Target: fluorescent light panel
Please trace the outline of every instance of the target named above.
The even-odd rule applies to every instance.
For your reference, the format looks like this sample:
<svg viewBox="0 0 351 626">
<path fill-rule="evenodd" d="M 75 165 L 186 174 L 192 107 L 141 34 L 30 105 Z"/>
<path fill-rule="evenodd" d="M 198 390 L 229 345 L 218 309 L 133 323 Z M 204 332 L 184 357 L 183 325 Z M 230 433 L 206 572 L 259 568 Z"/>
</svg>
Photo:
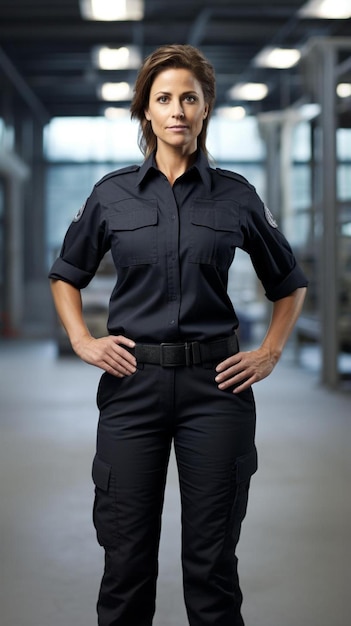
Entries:
<svg viewBox="0 0 351 626">
<path fill-rule="evenodd" d="M 99 21 L 119 21 L 142 20 L 144 16 L 144 4 L 143 0 L 79 0 L 81 14 L 84 19 Z"/>
<path fill-rule="evenodd" d="M 137 69 L 140 67 L 142 61 L 140 51 L 136 46 L 132 46 L 116 48 L 111 48 L 104 46 L 101 46 L 94 48 L 92 52 L 94 65 L 100 69 L 105 70 L 114 70 Z"/>
<path fill-rule="evenodd" d="M 114 102 L 122 101 L 126 101 L 131 99 L 133 94 L 132 88 L 130 84 L 126 82 L 119 82 L 115 83 L 111 82 L 106 82 L 100 86 L 98 95 L 102 100 Z"/>
<path fill-rule="evenodd" d="M 347 98 L 351 97 L 351 83 L 339 83 L 337 86 L 336 90 L 337 94 L 340 98 Z"/>
<path fill-rule="evenodd" d="M 262 100 L 267 96 L 268 92 L 268 86 L 264 83 L 259 83 L 249 82 L 247 83 L 239 83 L 230 89 L 229 95 L 233 100 L 254 101 L 258 101 Z"/>
<path fill-rule="evenodd" d="M 244 107 L 240 106 L 236 106 L 232 107 L 228 106 L 225 106 L 216 108 L 216 116 L 223 119 L 236 120 L 234 121 L 243 119 L 246 115 L 246 111 Z"/>
<path fill-rule="evenodd" d="M 309 18 L 332 19 L 347 19 L 351 17 L 351 0 L 310 0 L 297 12 L 301 17 Z"/>
<path fill-rule="evenodd" d="M 116 120 L 122 119 L 129 118 L 130 114 L 130 113 L 129 109 L 124 108 L 120 107 L 114 107 L 110 106 L 112 107 L 106 107 L 104 111 L 104 116 L 108 119 L 113 121 Z"/>
<path fill-rule="evenodd" d="M 298 63 L 301 57 L 301 53 L 298 49 L 292 48 L 282 48 L 266 47 L 257 55 L 254 61 L 254 65 L 261 67 L 267 67 L 281 69 L 287 69 L 292 67 Z"/>
</svg>

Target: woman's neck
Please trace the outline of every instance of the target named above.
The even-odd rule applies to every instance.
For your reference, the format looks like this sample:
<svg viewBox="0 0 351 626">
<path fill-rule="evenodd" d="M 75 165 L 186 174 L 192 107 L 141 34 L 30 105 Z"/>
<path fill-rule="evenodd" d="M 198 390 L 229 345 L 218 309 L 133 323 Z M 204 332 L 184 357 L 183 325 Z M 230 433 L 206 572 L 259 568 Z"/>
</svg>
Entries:
<svg viewBox="0 0 351 626">
<path fill-rule="evenodd" d="M 155 158 L 158 169 L 167 177 L 171 185 L 173 185 L 176 179 L 180 177 L 188 169 L 192 166 L 196 159 L 196 151 L 190 154 L 184 153 L 184 154 L 179 151 L 164 151 L 158 147 L 156 151 Z"/>
</svg>

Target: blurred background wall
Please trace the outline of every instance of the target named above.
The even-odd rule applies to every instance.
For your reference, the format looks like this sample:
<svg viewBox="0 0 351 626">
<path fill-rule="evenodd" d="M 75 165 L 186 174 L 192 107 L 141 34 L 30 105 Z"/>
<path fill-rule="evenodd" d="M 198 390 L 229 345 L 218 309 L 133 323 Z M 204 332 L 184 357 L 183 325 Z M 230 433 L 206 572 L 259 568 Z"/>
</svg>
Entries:
<svg viewBox="0 0 351 626">
<path fill-rule="evenodd" d="M 90 192 L 95 181 L 109 171 L 142 160 L 137 144 L 137 126 L 130 121 L 128 112 L 135 76 L 142 58 L 161 43 L 190 43 L 199 47 L 214 65 L 217 76 L 217 103 L 210 126 L 208 145 L 216 166 L 237 171 L 252 182 L 289 239 L 310 280 L 308 297 L 294 336 L 297 357 L 308 346 L 313 348 L 322 383 L 335 389 L 350 378 L 349 354 L 351 349 L 351 31 L 349 2 L 287 0 L 279 3 L 254 0 L 246 3 L 222 0 L 214 4 L 196 0 L 178 2 L 171 19 L 166 4 L 156 0 L 123 4 L 132 14 L 117 14 L 118 2 L 91 3 L 75 0 L 27 3 L 23 0 L 2 0 L 0 8 L 0 336 L 5 339 L 24 337 L 56 338 L 59 351 L 67 349 L 53 313 L 47 278 L 48 268 L 59 250 L 66 228 Z M 240 318 L 242 338 L 250 340 L 270 311 L 246 256 L 239 251 L 230 282 L 230 293 Z M 108 258 L 86 293 L 86 306 L 97 332 L 103 330 L 107 291 L 115 279 Z M 92 13 L 97 7 L 104 10 L 102 15 Z"/>
</svg>

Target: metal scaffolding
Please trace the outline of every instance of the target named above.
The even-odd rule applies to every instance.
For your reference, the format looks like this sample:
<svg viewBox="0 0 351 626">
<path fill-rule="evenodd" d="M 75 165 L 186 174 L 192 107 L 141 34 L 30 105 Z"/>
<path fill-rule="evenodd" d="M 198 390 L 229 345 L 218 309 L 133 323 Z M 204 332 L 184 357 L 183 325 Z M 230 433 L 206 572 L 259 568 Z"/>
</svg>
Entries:
<svg viewBox="0 0 351 626">
<path fill-rule="evenodd" d="M 342 78 L 350 83 L 351 65 L 351 43 L 349 39 L 316 38 L 310 40 L 305 50 L 302 67 L 306 95 L 304 102 L 283 111 L 259 115 L 259 124 L 267 149 L 267 198 L 274 214 L 281 217 L 283 222 L 291 213 L 291 179 L 292 165 L 291 135 L 294 125 L 303 119 L 299 114 L 300 106 L 309 102 L 316 104 L 319 112 L 311 123 L 311 154 L 312 204 L 310 208 L 310 218 L 311 224 L 309 244 L 315 256 L 315 268 L 316 276 L 311 277 L 317 284 L 318 308 L 313 319 L 309 319 L 304 332 L 310 333 L 310 337 L 320 342 L 321 348 L 321 382 L 331 388 L 335 388 L 340 384 L 339 358 L 341 349 L 340 336 L 340 240 L 341 226 L 340 205 L 337 192 L 337 169 L 338 165 L 337 144 L 337 129 L 347 120 L 347 126 L 351 126 L 351 102 L 344 106 L 342 116 L 336 93 L 336 85 Z M 351 205 L 348 209 L 351 223 Z M 291 234 L 285 231 L 289 239 Z"/>
</svg>

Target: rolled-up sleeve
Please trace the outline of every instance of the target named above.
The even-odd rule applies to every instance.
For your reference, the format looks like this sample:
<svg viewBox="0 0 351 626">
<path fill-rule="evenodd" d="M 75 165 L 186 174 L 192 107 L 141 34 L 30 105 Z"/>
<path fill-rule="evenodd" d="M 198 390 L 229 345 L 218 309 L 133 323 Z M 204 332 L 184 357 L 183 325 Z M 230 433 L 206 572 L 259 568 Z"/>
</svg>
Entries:
<svg viewBox="0 0 351 626">
<path fill-rule="evenodd" d="M 102 217 L 103 211 L 95 188 L 87 201 L 69 227 L 65 236 L 59 257 L 55 261 L 52 266 L 49 273 L 49 279 L 55 279 L 62 280 L 71 284 L 77 288 L 81 289 L 87 286 L 95 274 L 102 258 L 108 249 L 109 245 L 105 222 Z"/>
<path fill-rule="evenodd" d="M 242 208 L 242 225 L 244 233 L 244 248 L 249 254 L 258 277 L 263 285 L 266 297 L 272 302 L 287 296 L 300 287 L 306 287 L 309 282 L 298 263 L 290 245 L 275 223 L 267 209 L 255 192 L 249 206 Z"/>
</svg>

